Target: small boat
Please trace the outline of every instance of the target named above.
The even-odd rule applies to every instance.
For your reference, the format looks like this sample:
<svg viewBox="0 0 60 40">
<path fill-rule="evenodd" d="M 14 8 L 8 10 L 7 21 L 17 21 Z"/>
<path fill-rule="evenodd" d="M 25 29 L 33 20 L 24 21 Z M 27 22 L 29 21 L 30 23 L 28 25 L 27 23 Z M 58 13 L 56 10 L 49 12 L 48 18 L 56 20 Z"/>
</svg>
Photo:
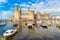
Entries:
<svg viewBox="0 0 60 40">
<path fill-rule="evenodd" d="M 13 30 L 8 30 L 2 35 L 5 37 L 11 36 L 15 34 L 17 32 L 16 28 L 15 30 L 11 29 Z"/>
<path fill-rule="evenodd" d="M 6 26 L 7 24 L 6 22 L 4 22 L 4 20 L 2 20 L 2 15 L 1 15 L 0 26 Z M 2 13 L 1 13 L 2 14 Z"/>
<path fill-rule="evenodd" d="M 60 22 L 58 22 L 57 24 L 56 22 L 56 27 L 60 28 Z"/>
<path fill-rule="evenodd" d="M 1 22 L 3 23 L 0 23 L 0 26 L 6 26 L 8 24 L 4 22 L 5 23 Z"/>
<path fill-rule="evenodd" d="M 15 27 L 18 26 L 18 23 L 14 22 L 16 23 L 13 23 L 13 27 L 14 25 Z"/>
<path fill-rule="evenodd" d="M 43 24 L 48 24 L 46 25 L 51 26 L 51 22 L 50 21 L 47 21 L 43 22 Z"/>
<path fill-rule="evenodd" d="M 42 27 L 47 29 L 48 27 L 47 26 L 49 25 L 45 24 L 41 24 L 41 28 Z"/>
<path fill-rule="evenodd" d="M 51 22 L 44 22 L 49 26 L 51 26 Z"/>
</svg>

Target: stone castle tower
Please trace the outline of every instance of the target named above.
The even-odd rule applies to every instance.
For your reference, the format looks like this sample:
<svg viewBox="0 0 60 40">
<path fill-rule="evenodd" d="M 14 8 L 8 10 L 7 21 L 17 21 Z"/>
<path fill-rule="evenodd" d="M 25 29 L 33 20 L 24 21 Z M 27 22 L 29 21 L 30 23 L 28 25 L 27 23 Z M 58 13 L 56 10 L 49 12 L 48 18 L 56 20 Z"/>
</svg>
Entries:
<svg viewBox="0 0 60 40">
<path fill-rule="evenodd" d="M 36 14 L 36 18 L 38 21 L 41 17 L 41 15 L 39 11 L 37 11 Z"/>
<path fill-rule="evenodd" d="M 34 20 L 34 11 L 29 9 L 31 8 L 29 6 L 28 9 L 28 14 L 32 20 L 33 18 Z"/>
<path fill-rule="evenodd" d="M 14 21 L 19 21 L 20 19 L 20 18 L 22 11 L 21 13 L 21 9 L 20 7 L 20 11 L 17 5 L 15 8 L 14 15 Z"/>
<path fill-rule="evenodd" d="M 28 12 L 26 13 L 22 13 L 22 11 L 20 7 L 19 9 L 17 5 L 15 8 L 14 15 L 14 20 L 15 22 L 20 20 L 21 19 L 23 23 L 23 19 L 29 22 L 34 22 L 35 18 L 34 20 L 34 11 L 29 9 L 31 8 L 29 6 L 28 8 Z"/>
</svg>

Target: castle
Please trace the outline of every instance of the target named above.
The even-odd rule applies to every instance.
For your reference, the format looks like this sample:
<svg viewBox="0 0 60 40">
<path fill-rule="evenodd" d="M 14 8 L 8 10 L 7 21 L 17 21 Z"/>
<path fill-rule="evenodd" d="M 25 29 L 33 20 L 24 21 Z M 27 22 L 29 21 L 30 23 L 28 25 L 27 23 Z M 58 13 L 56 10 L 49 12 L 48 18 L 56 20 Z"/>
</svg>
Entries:
<svg viewBox="0 0 60 40">
<path fill-rule="evenodd" d="M 14 15 L 11 20 L 11 21 L 16 22 L 20 20 L 22 20 L 20 21 L 24 24 L 21 24 L 25 26 L 27 23 L 35 24 L 33 23 L 37 23 L 41 24 L 39 22 L 42 20 L 48 20 L 49 22 L 50 16 L 51 15 L 47 13 L 41 14 L 38 10 L 35 14 L 34 10 L 31 10 L 29 6 L 28 8 L 28 12 L 26 13 L 22 13 L 22 9 L 17 7 L 17 5 L 15 8 Z"/>
</svg>

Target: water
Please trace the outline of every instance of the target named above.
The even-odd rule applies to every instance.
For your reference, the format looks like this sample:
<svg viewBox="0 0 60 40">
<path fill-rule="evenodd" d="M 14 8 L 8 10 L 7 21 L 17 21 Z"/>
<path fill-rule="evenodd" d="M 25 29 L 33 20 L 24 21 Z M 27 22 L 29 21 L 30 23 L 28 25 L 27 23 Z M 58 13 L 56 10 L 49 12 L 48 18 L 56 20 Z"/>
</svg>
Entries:
<svg viewBox="0 0 60 40">
<path fill-rule="evenodd" d="M 43 27 L 37 28 L 35 26 L 34 30 L 32 29 L 29 30 L 28 28 L 22 27 L 22 36 L 21 33 L 17 33 L 14 37 L 14 40 L 19 40 L 21 38 L 25 40 L 60 40 L 60 30 L 57 28 L 55 24 L 52 24 L 51 28 L 47 29 L 41 28 Z M 7 25 L 3 27 L 0 27 L 0 36 L 3 36 L 3 34 L 6 30 L 11 29 L 15 29 L 12 24 L 13 23 L 7 23 Z"/>
<path fill-rule="evenodd" d="M 11 29 L 15 29 L 12 24 L 13 23 L 8 22 L 6 26 L 4 26 L 0 27 L 0 37 L 4 35 L 3 34 L 6 30 Z"/>
<path fill-rule="evenodd" d="M 43 27 L 37 28 L 33 29 L 35 30 L 31 29 L 30 30 L 24 27 L 22 29 L 22 36 L 21 33 L 18 33 L 15 35 L 13 40 L 60 40 L 60 31 L 56 26 L 55 24 L 52 24 L 51 28 L 47 29 L 41 28 Z"/>
</svg>

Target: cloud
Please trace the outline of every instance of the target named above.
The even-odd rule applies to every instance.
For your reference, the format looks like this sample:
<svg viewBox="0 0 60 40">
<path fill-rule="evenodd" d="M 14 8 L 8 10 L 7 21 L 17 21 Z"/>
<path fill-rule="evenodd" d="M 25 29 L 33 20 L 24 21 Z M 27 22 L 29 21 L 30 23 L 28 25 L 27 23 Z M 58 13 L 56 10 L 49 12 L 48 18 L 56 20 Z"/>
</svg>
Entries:
<svg viewBox="0 0 60 40">
<path fill-rule="evenodd" d="M 60 12 L 60 0 L 46 0 L 47 2 L 45 6 L 44 5 L 44 10 L 45 8 L 48 13 L 48 11 L 53 12 Z"/>
<path fill-rule="evenodd" d="M 31 5 L 28 5 L 24 3 L 20 4 L 21 7 L 29 7 Z"/>
<path fill-rule="evenodd" d="M 9 0 L 0 0 L 0 4 L 1 2 L 5 3 Z"/>
<path fill-rule="evenodd" d="M 8 10 L 9 11 L 4 11 L 0 12 L 2 13 L 0 16 L 2 16 L 2 19 L 8 19 L 8 18 L 13 16 L 14 14 L 12 11 Z"/>
<path fill-rule="evenodd" d="M 28 8 L 27 10 L 27 8 L 22 8 L 22 12 L 25 13 L 27 13 Z"/>
<path fill-rule="evenodd" d="M 14 5 L 16 6 L 20 4 L 16 3 Z"/>
<path fill-rule="evenodd" d="M 11 6 L 9 10 L 14 10 L 13 6 L 12 8 Z"/>
<path fill-rule="evenodd" d="M 28 4 L 33 4 L 30 2 L 28 2 Z"/>
<path fill-rule="evenodd" d="M 33 4 L 30 2 L 27 2 L 33 5 L 31 5 L 24 3 L 20 4 L 20 7 L 31 7 L 31 9 L 39 10 L 40 9 L 44 6 L 44 2 L 40 2 L 40 3 Z"/>
<path fill-rule="evenodd" d="M 31 5 L 31 9 L 36 10 L 34 11 L 39 11 L 43 10 L 44 2 L 38 2 L 40 3 L 33 4 Z"/>
<path fill-rule="evenodd" d="M 33 10 L 43 12 L 60 12 L 60 0 L 45 0 L 47 1 L 43 1 L 35 3 L 29 2 L 27 3 L 29 4 L 24 3 L 20 4 L 21 7 L 29 7 Z M 30 6 L 29 3 L 31 4 Z M 36 0 L 38 1 L 40 0 Z M 35 0 L 33 0 L 33 1 L 34 1 Z"/>
<path fill-rule="evenodd" d="M 5 6 L 2 6 L 2 4 L 7 3 L 8 0 L 0 0 L 0 8 L 3 7 Z"/>
<path fill-rule="evenodd" d="M 32 4 L 31 9 L 36 10 L 34 11 L 46 12 L 60 12 L 60 0 L 46 0 L 46 2 L 43 1 L 38 3 Z"/>
</svg>

